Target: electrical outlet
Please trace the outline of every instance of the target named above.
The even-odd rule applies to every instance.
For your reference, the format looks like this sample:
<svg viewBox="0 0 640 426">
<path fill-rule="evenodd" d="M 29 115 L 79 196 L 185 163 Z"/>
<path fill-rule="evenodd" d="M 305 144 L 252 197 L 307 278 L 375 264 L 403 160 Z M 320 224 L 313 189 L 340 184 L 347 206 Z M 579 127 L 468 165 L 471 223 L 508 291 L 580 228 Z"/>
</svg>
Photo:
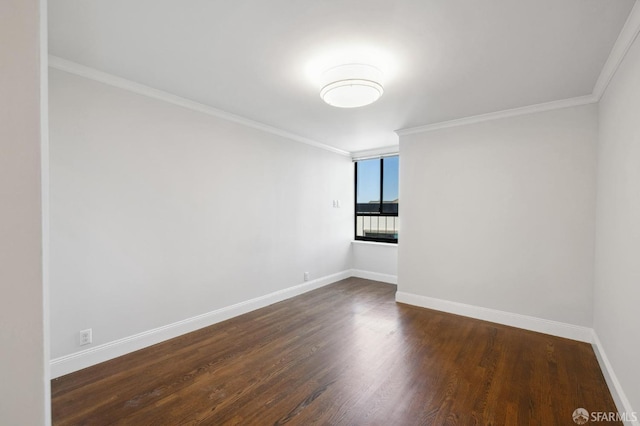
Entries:
<svg viewBox="0 0 640 426">
<path fill-rule="evenodd" d="M 304 279 L 305 283 L 307 281 L 309 281 L 309 272 L 304 272 Z"/>
<path fill-rule="evenodd" d="M 92 343 L 92 329 L 88 329 L 84 330 L 81 330 L 79 333 L 80 337 L 79 341 L 80 346 L 87 345 L 91 343 Z"/>
</svg>

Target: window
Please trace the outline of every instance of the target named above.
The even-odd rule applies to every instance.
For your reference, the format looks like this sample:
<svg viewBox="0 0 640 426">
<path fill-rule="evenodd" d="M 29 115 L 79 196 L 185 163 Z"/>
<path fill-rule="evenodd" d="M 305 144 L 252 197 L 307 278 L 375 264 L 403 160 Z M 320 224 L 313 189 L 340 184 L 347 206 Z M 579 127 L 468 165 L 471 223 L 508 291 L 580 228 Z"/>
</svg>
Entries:
<svg viewBox="0 0 640 426">
<path fill-rule="evenodd" d="M 356 196 L 355 209 L 355 240 L 361 240 L 396 243 L 398 239 L 398 176 L 399 156 L 388 157 L 355 161 L 355 192 Z"/>
</svg>

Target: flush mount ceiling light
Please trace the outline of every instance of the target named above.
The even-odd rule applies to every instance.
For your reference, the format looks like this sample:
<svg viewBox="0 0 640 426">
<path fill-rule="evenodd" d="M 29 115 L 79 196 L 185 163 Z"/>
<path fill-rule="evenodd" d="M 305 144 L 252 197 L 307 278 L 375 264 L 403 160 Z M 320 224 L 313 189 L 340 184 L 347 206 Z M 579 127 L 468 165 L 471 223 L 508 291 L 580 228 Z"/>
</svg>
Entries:
<svg viewBox="0 0 640 426">
<path fill-rule="evenodd" d="M 344 108 L 351 108 L 364 106 L 373 103 L 383 95 L 382 77 L 382 72 L 377 68 L 370 65 L 360 63 L 340 65 L 326 70 L 323 74 L 320 96 L 327 104 L 337 107 Z"/>
</svg>

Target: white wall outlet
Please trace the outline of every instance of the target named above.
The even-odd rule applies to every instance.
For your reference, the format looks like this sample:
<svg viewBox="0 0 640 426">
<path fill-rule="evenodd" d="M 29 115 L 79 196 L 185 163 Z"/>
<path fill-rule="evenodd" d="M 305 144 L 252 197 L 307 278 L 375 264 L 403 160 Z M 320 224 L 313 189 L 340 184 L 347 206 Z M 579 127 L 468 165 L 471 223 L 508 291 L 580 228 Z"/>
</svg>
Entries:
<svg viewBox="0 0 640 426">
<path fill-rule="evenodd" d="M 333 207 L 336 208 L 338 203 L 337 200 L 334 199 L 333 202 Z"/>
<path fill-rule="evenodd" d="M 304 272 L 304 279 L 305 283 L 307 281 L 309 281 L 309 272 Z"/>
<path fill-rule="evenodd" d="M 341 207 L 341 202 L 340 200 L 336 200 L 336 207 L 339 208 Z"/>
<path fill-rule="evenodd" d="M 79 340 L 79 344 L 80 346 L 87 345 L 91 343 L 92 343 L 92 329 L 87 329 L 85 330 L 81 330 L 79 333 L 80 338 Z"/>
</svg>

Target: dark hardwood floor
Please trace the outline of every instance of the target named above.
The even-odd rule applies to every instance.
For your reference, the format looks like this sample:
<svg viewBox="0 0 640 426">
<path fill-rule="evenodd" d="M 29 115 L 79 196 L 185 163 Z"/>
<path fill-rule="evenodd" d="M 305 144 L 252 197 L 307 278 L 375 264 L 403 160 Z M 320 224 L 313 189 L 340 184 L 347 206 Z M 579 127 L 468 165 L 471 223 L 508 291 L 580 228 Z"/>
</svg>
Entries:
<svg viewBox="0 0 640 426">
<path fill-rule="evenodd" d="M 591 346 L 587 344 L 425 309 L 394 303 L 394 285 L 352 278 L 51 381 L 54 425 L 217 425 L 224 424 L 257 425 L 297 424 L 303 425 L 573 425 L 572 412 L 580 406 L 590 411 L 616 411 Z"/>
</svg>

